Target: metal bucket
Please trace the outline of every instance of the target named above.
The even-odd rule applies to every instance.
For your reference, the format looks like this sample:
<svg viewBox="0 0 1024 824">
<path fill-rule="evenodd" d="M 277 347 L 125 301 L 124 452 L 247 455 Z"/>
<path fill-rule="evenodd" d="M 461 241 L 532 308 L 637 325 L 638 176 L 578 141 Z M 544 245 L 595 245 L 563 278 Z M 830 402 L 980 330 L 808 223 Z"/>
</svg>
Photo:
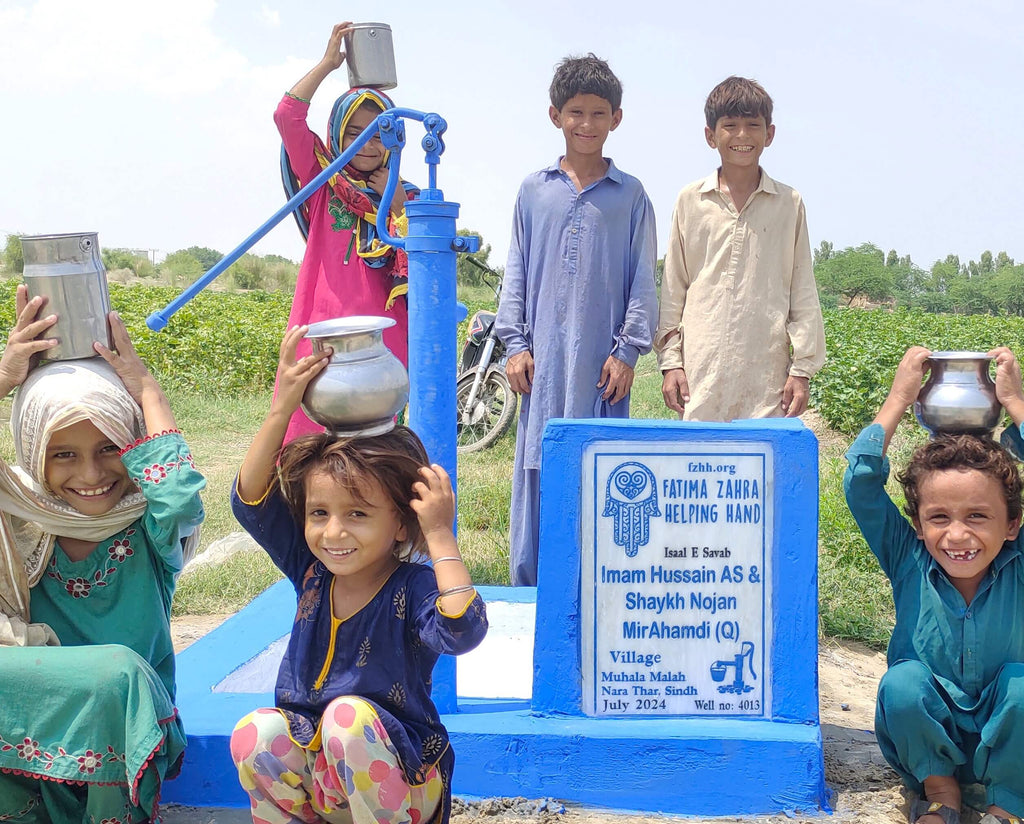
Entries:
<svg viewBox="0 0 1024 824">
<path fill-rule="evenodd" d="M 38 295 L 48 298 L 42 314 L 56 313 L 57 321 L 45 334 L 57 338 L 60 344 L 44 353 L 48 360 L 67 360 L 96 357 L 92 342 L 98 341 L 110 348 L 108 318 L 110 303 L 106 277 L 96 233 L 75 233 L 21 237 L 24 257 L 24 278 L 30 298 Z"/>
<path fill-rule="evenodd" d="M 356 23 L 344 37 L 349 84 L 352 88 L 365 86 L 384 90 L 397 87 L 397 77 L 391 27 L 387 24 L 379 23 Z"/>
</svg>

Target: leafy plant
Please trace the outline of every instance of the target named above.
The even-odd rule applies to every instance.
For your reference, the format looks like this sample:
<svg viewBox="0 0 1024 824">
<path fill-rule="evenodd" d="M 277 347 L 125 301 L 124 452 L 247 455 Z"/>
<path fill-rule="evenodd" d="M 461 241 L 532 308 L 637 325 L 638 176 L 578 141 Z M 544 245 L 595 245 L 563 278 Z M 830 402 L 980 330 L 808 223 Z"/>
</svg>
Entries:
<svg viewBox="0 0 1024 824">
<path fill-rule="evenodd" d="M 1024 356 L 1024 318 L 986 315 L 939 315 L 918 311 L 857 310 L 833 309 L 824 312 L 828 356 L 824 367 L 811 382 L 811 403 L 823 416 L 830 426 L 847 434 L 854 434 L 872 419 L 886 397 L 896 366 L 904 353 L 911 345 L 922 345 L 934 350 L 959 350 L 986 351 L 1004 344 Z"/>
</svg>

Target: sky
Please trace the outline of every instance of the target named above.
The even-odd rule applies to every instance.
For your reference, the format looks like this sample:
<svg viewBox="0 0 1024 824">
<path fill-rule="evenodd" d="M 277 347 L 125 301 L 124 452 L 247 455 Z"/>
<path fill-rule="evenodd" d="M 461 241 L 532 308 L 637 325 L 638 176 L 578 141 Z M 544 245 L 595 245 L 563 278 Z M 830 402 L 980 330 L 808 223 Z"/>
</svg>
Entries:
<svg viewBox="0 0 1024 824">
<path fill-rule="evenodd" d="M 1020 203 L 1022 187 L 1024 5 L 1015 0 L 907 0 L 658 2 L 455 0 L 350 4 L 309 0 L 182 0 L 161 4 L 141 0 L 0 0 L 0 109 L 3 113 L 0 235 L 96 231 L 102 248 L 149 249 L 157 258 L 194 244 L 229 253 L 284 203 L 278 164 L 280 142 L 271 118 L 280 96 L 321 59 L 334 22 L 386 22 L 393 31 L 399 87 L 389 92 L 400 106 L 440 114 L 449 123 L 437 181 L 447 199 L 461 204 L 459 228 L 476 229 L 493 248 L 491 263 L 504 263 L 516 191 L 525 174 L 551 164 L 565 148 L 561 133 L 549 122 L 547 91 L 554 65 L 565 55 L 592 52 L 607 60 L 624 85 L 623 121 L 605 144 L 605 154 L 644 183 L 655 209 L 663 255 L 677 190 L 715 169 L 718 155 L 704 143 L 703 103 L 712 86 L 731 74 L 756 78 L 775 99 L 776 138 L 761 158 L 763 169 L 803 194 L 813 247 L 828 239 L 837 250 L 869 241 L 925 267 L 953 252 L 966 262 L 987 249 L 1024 261 Z M 323 136 L 332 102 L 349 87 L 344 66 L 325 80 L 311 106 L 310 127 Z M 290 216 L 252 250 L 300 260 L 305 246 Z M 425 185 L 421 125 L 409 122 L 402 177 Z"/>
</svg>

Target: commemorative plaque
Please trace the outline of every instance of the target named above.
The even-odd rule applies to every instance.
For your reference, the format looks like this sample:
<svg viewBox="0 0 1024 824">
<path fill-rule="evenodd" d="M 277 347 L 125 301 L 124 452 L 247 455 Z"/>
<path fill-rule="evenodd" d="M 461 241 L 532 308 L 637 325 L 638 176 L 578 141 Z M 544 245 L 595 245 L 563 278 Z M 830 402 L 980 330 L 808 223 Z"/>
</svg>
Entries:
<svg viewBox="0 0 1024 824">
<path fill-rule="evenodd" d="M 771 443 L 752 441 L 664 443 L 600 441 L 589 444 L 583 452 L 580 616 L 583 713 L 594 716 L 723 716 L 768 717 L 771 708 L 772 652 L 773 455 Z"/>
</svg>

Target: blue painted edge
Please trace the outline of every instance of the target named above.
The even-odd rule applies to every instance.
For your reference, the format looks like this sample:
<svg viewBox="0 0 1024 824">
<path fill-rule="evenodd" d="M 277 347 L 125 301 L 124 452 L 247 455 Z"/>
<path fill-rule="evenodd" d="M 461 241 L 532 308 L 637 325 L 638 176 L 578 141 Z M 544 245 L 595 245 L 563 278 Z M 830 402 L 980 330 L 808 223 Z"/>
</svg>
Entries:
<svg viewBox="0 0 1024 824">
<path fill-rule="evenodd" d="M 457 795 L 551 797 L 597 807 L 700 816 L 746 815 L 828 811 L 821 759 L 822 746 L 819 726 L 733 719 L 721 720 L 691 719 L 594 719 L 582 717 L 538 717 L 535 713 L 507 712 L 488 715 L 461 715 L 444 718 L 457 757 L 452 789 Z"/>
<path fill-rule="evenodd" d="M 188 734 L 201 736 L 222 731 L 227 714 L 233 717 L 232 725 L 252 709 L 274 705 L 273 690 L 262 693 L 214 693 L 212 688 L 237 669 L 261 653 L 276 640 L 289 634 L 296 607 L 296 594 L 290 582 L 282 579 L 271 586 L 241 610 L 176 656 L 177 704 Z M 457 713 L 456 659 L 451 656 L 441 656 L 434 670 L 432 696 L 440 714 Z"/>
<path fill-rule="evenodd" d="M 191 711 L 196 698 L 220 696 L 210 692 L 213 686 L 221 681 L 232 672 L 259 654 L 277 639 L 289 634 L 296 608 L 296 592 L 288 580 L 282 579 L 267 589 L 236 614 L 228 618 L 218 627 L 195 642 L 176 656 L 177 686 L 177 700 L 179 707 L 187 703 Z M 256 704 L 258 694 L 247 694 L 253 703 L 253 708 L 267 704 Z M 191 719 L 183 713 L 187 725 Z"/>
<path fill-rule="evenodd" d="M 181 776 L 165 785 L 163 795 L 164 802 L 205 806 L 248 807 L 247 797 L 240 788 L 229 750 L 229 738 L 234 725 L 247 713 L 259 707 L 274 706 L 274 693 L 213 693 L 212 688 L 239 667 L 261 653 L 272 643 L 290 632 L 296 599 L 294 589 L 286 579 L 272 585 L 240 611 L 177 656 L 177 704 L 185 725 L 188 742 Z M 445 718 L 457 711 L 455 671 L 456 658 L 443 655 L 435 668 L 433 700 Z M 485 601 L 534 602 L 536 595 L 535 588 L 480 586 L 478 590 Z M 480 700 L 467 702 L 465 712 L 472 715 L 493 715 L 508 710 L 521 711 L 529 708 L 521 701 Z"/>
<path fill-rule="evenodd" d="M 819 726 L 732 719 L 594 719 L 582 717 L 539 717 L 527 710 L 513 709 L 443 716 L 457 758 L 452 790 L 458 795 L 552 797 L 596 807 L 701 816 L 765 814 L 829 809 L 821 769 L 821 739 Z M 248 798 L 240 785 L 229 753 L 230 724 L 219 734 L 191 737 L 182 776 L 164 786 L 163 801 L 205 807 L 248 807 Z"/>
<path fill-rule="evenodd" d="M 475 588 L 485 603 L 497 601 L 512 603 L 536 603 L 537 587 L 526 587 L 492 586 L 482 585 Z"/>
<path fill-rule="evenodd" d="M 776 539 L 773 585 L 774 603 L 786 606 L 775 610 L 773 625 L 772 720 L 818 724 L 817 628 L 817 520 L 818 504 L 817 439 L 798 419 L 772 419 L 726 423 L 637 420 L 580 420 L 552 419 L 546 426 L 542 448 L 539 572 L 536 610 L 546 618 L 536 623 L 532 709 L 539 714 L 582 715 L 582 666 L 579 636 L 582 462 L 583 450 L 595 441 L 762 441 L 772 445 L 775 471 L 774 498 L 774 534 Z"/>
</svg>

